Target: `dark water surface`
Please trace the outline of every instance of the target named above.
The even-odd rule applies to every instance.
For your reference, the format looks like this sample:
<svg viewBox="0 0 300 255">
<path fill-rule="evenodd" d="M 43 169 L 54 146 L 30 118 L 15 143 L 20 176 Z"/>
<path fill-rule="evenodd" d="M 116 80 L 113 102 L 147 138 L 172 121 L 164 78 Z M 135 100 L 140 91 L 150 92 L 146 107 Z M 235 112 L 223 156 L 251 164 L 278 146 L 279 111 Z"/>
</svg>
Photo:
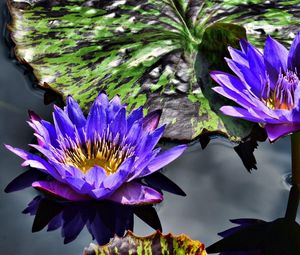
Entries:
<svg viewBox="0 0 300 255">
<path fill-rule="evenodd" d="M 250 174 L 245 170 L 241 161 L 236 154 L 229 143 L 220 139 L 215 140 L 203 151 L 198 144 L 193 145 L 183 156 L 168 166 L 165 170 L 166 175 L 180 185 L 187 194 L 187 197 L 180 197 L 166 193 L 164 202 L 156 207 L 162 223 L 164 233 L 173 232 L 174 234 L 185 233 L 194 239 L 203 241 L 207 246 L 219 239 L 217 233 L 233 226 L 228 219 L 243 218 L 255 218 L 270 221 L 276 218 L 284 216 L 288 197 L 288 188 L 283 182 L 283 177 L 290 169 L 290 143 L 288 138 L 284 138 L 274 144 L 265 143 L 260 145 L 255 154 L 258 162 L 258 170 Z M 27 117 L 27 109 L 33 110 L 46 119 L 50 119 L 52 106 L 43 106 L 43 93 L 30 89 L 30 84 L 20 68 L 8 57 L 7 48 L 1 36 L 0 79 L 0 154 L 0 167 L 1 171 L 0 186 L 0 254 L 12 255 L 23 254 L 35 255 L 40 254 L 82 254 L 82 249 L 92 241 L 90 234 L 85 229 L 74 242 L 64 246 L 59 230 L 52 232 L 43 231 L 32 234 L 31 230 L 33 217 L 20 213 L 38 192 L 31 188 L 16 193 L 6 194 L 3 191 L 7 184 L 24 170 L 20 166 L 21 160 L 3 147 L 2 143 L 10 144 L 17 147 L 26 148 L 26 144 L 30 143 L 32 138 L 32 131 L 26 123 Z M 142 222 L 136 219 L 135 224 L 135 232 L 141 235 L 150 234 L 153 230 Z M 1 1 L 2 8 L 5 1 Z"/>
</svg>

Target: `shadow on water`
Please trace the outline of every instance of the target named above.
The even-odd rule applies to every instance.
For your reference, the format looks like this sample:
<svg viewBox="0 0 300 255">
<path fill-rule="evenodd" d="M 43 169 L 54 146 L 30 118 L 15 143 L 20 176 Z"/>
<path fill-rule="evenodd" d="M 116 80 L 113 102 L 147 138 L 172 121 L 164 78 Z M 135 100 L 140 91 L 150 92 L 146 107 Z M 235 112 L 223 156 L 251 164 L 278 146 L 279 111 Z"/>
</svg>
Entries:
<svg viewBox="0 0 300 255">
<path fill-rule="evenodd" d="M 115 234 L 119 236 L 123 236 L 126 230 L 133 230 L 134 213 L 137 215 L 143 220 L 151 224 L 154 229 L 162 229 L 155 209 L 151 206 L 145 206 L 137 207 L 127 206 L 108 201 L 96 202 L 98 201 L 72 202 L 66 202 L 54 200 L 40 196 L 37 196 L 31 201 L 23 212 L 23 213 L 33 215 L 35 216 L 32 229 L 32 232 L 36 232 L 41 230 L 47 226 L 47 231 L 52 231 L 61 228 L 61 233 L 65 244 L 75 240 L 85 226 L 92 237 L 99 244 L 103 245 L 109 242 L 110 238 L 114 238 Z"/>
<path fill-rule="evenodd" d="M 300 254 L 300 225 L 296 222 L 296 218 L 300 195 L 300 186 L 293 186 L 290 191 L 289 199 L 285 216 L 270 222 L 254 219 L 245 219 L 231 220 L 231 222 L 240 225 L 218 234 L 223 237 L 223 239 L 206 248 L 208 253 L 220 253 L 220 255 L 296 255 Z"/>
</svg>

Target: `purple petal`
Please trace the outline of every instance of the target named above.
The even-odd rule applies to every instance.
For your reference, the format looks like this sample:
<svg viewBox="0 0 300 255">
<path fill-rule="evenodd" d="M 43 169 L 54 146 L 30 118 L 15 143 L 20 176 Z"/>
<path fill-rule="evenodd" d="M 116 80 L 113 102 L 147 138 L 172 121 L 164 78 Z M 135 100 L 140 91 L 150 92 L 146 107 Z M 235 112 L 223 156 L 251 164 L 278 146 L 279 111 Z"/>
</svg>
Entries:
<svg viewBox="0 0 300 255">
<path fill-rule="evenodd" d="M 141 122 L 137 121 L 131 127 L 127 134 L 126 140 L 126 144 L 130 144 L 134 146 L 135 145 L 140 142 L 142 129 L 142 125 Z"/>
<path fill-rule="evenodd" d="M 234 91 L 239 92 L 237 91 L 242 92 L 246 89 L 247 89 L 244 84 L 245 83 L 242 83 L 240 79 L 230 74 L 219 71 L 213 71 L 209 73 L 211 74 L 210 75 L 213 80 L 223 87 L 226 87 Z"/>
<path fill-rule="evenodd" d="M 62 167 L 63 165 L 66 171 L 69 175 L 67 175 L 73 177 L 83 179 L 85 178 L 85 174 L 78 168 L 71 165 L 61 164 Z"/>
<path fill-rule="evenodd" d="M 148 114 L 143 120 L 143 127 L 144 131 L 148 133 L 153 131 L 157 128 L 160 118 L 162 112 L 161 110 L 157 110 Z"/>
<path fill-rule="evenodd" d="M 267 61 L 269 63 L 276 69 L 274 70 L 282 70 L 284 73 L 287 69 L 288 50 L 281 44 L 280 43 L 269 36 L 267 36 L 266 42 L 264 50 L 264 57 Z"/>
<path fill-rule="evenodd" d="M 89 194 L 93 188 L 93 187 L 84 180 L 80 178 L 72 177 L 66 177 L 65 179 L 66 181 L 71 187 L 73 189 L 78 193 L 83 194 Z"/>
<path fill-rule="evenodd" d="M 41 124 L 47 129 L 51 145 L 56 148 L 60 145 L 58 143 L 57 140 L 57 134 L 55 128 L 51 123 L 44 120 L 43 121 L 42 119 Z"/>
<path fill-rule="evenodd" d="M 162 136 L 164 132 L 165 128 L 165 124 L 150 134 L 143 137 L 138 145 L 136 150 L 136 154 L 139 155 L 140 160 L 146 156 L 149 152 L 153 150 Z"/>
<path fill-rule="evenodd" d="M 56 129 L 57 134 L 59 134 L 63 137 L 67 137 L 67 136 L 73 139 L 74 139 L 75 129 L 75 127 L 69 118 L 62 109 L 54 105 L 54 110 L 53 117 Z"/>
<path fill-rule="evenodd" d="M 40 122 L 42 120 L 40 116 L 33 111 L 29 110 L 28 109 L 28 113 L 30 120 L 32 120 Z"/>
<path fill-rule="evenodd" d="M 250 70 L 254 73 L 264 81 L 266 80 L 266 68 L 265 68 L 263 55 L 253 46 L 250 44 L 249 44 L 247 56 L 248 56 L 249 66 Z"/>
<path fill-rule="evenodd" d="M 243 39 L 241 39 L 240 42 L 240 46 L 242 50 L 243 53 L 246 54 L 247 54 L 248 50 L 249 42 L 247 40 Z"/>
<path fill-rule="evenodd" d="M 261 123 L 265 123 L 267 121 L 273 123 L 280 123 L 280 120 L 278 119 L 271 119 L 273 118 L 267 116 L 261 112 L 260 113 L 260 109 L 253 109 L 249 108 L 248 110 L 238 107 L 228 106 L 224 106 L 219 109 L 224 113 L 224 114 L 229 116 L 241 118 L 249 121 Z"/>
<path fill-rule="evenodd" d="M 136 182 L 129 182 L 131 183 L 126 183 L 124 184 L 116 191 L 109 197 L 107 199 L 123 204 L 130 205 L 137 205 L 152 204 L 161 202 L 163 199 L 163 195 L 155 190 L 149 187 L 140 184 Z"/>
<path fill-rule="evenodd" d="M 33 168 L 36 168 L 40 170 L 45 173 L 49 174 L 53 177 L 58 180 L 61 180 L 61 177 L 53 166 L 43 159 L 35 155 L 18 148 L 13 148 L 13 147 L 9 145 L 5 145 L 6 148 L 14 153 L 20 157 L 25 160 L 22 164 L 22 166 L 29 166 Z"/>
<path fill-rule="evenodd" d="M 120 135 L 120 137 L 122 140 L 127 131 L 126 111 L 126 110 L 123 106 L 116 115 L 114 119 L 111 122 L 109 126 L 109 129 L 113 137 L 115 137 L 117 134 L 118 132 Z"/>
<path fill-rule="evenodd" d="M 127 181 L 128 182 L 139 177 L 140 176 L 145 176 L 143 175 L 145 172 L 149 172 L 149 170 L 147 167 L 147 166 L 156 156 L 159 152 L 160 152 L 161 148 L 158 148 L 153 151 L 149 152 L 144 158 L 140 158 L 135 162 L 131 172 L 130 171 L 129 177 Z"/>
<path fill-rule="evenodd" d="M 228 47 L 228 50 L 232 59 L 233 60 L 239 63 L 248 67 L 249 67 L 249 63 L 246 55 L 244 52 L 237 50 L 231 47 Z"/>
<path fill-rule="evenodd" d="M 48 147 L 49 144 L 53 144 L 56 148 L 58 145 L 57 141 L 57 137 L 55 129 L 52 124 L 51 124 L 48 122 L 41 120 L 43 121 L 38 121 L 34 119 L 31 119 L 28 123 L 35 131 L 36 132 L 35 134 L 38 138 L 38 143 L 42 146 Z"/>
<path fill-rule="evenodd" d="M 33 187 L 51 194 L 68 200 L 73 201 L 80 201 L 87 200 L 91 199 L 88 196 L 76 193 L 76 192 L 67 185 L 64 184 L 56 181 L 37 181 L 33 183 L 32 184 Z"/>
<path fill-rule="evenodd" d="M 210 73 L 211 77 L 219 84 L 224 88 L 213 88 L 216 92 L 234 101 L 242 106 L 247 107 L 251 106 L 252 107 L 260 107 L 262 111 L 266 111 L 269 112 L 269 109 L 256 97 L 247 91 L 242 82 L 236 77 L 230 74 L 225 73 L 217 71 L 214 71 Z"/>
<path fill-rule="evenodd" d="M 106 175 L 105 171 L 102 167 L 98 166 L 94 166 L 92 169 L 88 170 L 88 171 L 85 176 L 85 180 L 92 186 L 97 189 L 98 187 L 99 189 L 103 181 L 106 177 Z"/>
<path fill-rule="evenodd" d="M 67 102 L 67 106 L 65 107 L 65 111 L 68 115 L 71 121 L 75 124 L 77 128 L 81 128 L 81 127 L 85 126 L 86 120 L 78 103 L 74 100 L 72 96 L 68 96 L 66 100 Z"/>
<path fill-rule="evenodd" d="M 129 115 L 127 119 L 127 125 L 129 131 L 130 129 L 135 122 L 140 119 L 143 118 L 143 108 L 141 107 L 138 108 L 132 111 Z"/>
<path fill-rule="evenodd" d="M 34 129 L 36 133 L 33 134 L 37 137 L 37 141 L 39 145 L 43 146 L 47 145 L 50 141 L 49 136 L 47 130 L 40 124 L 41 118 L 36 114 L 32 111 L 28 111 L 30 119 L 30 121 L 27 121 L 30 127 Z M 37 125 L 35 124 L 38 123 Z"/>
<path fill-rule="evenodd" d="M 224 59 L 226 60 L 228 65 L 231 69 L 244 83 L 245 87 L 247 86 L 247 89 L 253 93 L 258 97 L 262 96 L 261 95 L 261 81 L 258 76 L 254 73 L 248 68 L 230 59 Z"/>
<path fill-rule="evenodd" d="M 293 71 L 297 70 L 297 71 L 299 75 L 300 69 L 300 33 L 299 31 L 294 39 L 289 52 L 288 59 L 288 69 L 292 70 Z"/>
<path fill-rule="evenodd" d="M 108 125 L 113 119 L 114 119 L 116 115 L 120 110 L 120 109 L 124 107 L 124 106 L 121 105 L 120 97 L 116 95 L 109 103 L 108 107 L 106 109 L 108 122 L 107 120 Z"/>
<path fill-rule="evenodd" d="M 300 130 L 300 124 L 289 123 L 271 124 L 269 124 L 269 123 L 265 125 L 265 128 L 267 132 L 269 140 L 272 142 L 273 142 L 281 137 Z"/>
<path fill-rule="evenodd" d="M 100 104 L 105 108 L 107 108 L 109 104 L 109 101 L 107 96 L 105 92 L 100 92 L 96 99 L 94 100 L 96 101 Z"/>
<path fill-rule="evenodd" d="M 265 58 L 264 62 L 266 69 L 267 74 L 269 79 L 270 84 L 270 88 L 273 89 L 274 89 L 277 83 L 279 75 L 280 70 L 275 69 Z"/>
<path fill-rule="evenodd" d="M 213 90 L 219 94 L 235 102 L 245 108 L 252 107 L 253 107 L 253 103 L 252 103 L 250 98 L 245 98 L 241 96 L 244 94 L 240 93 L 237 93 L 225 87 L 214 87 Z"/>
<path fill-rule="evenodd" d="M 180 145 L 172 148 L 163 152 L 153 159 L 148 165 L 148 168 L 150 170 L 142 175 L 145 176 L 150 174 L 162 168 L 170 163 L 176 159 L 187 149 L 187 145 Z M 138 176 L 141 177 L 143 176 Z"/>
<path fill-rule="evenodd" d="M 39 145 L 35 144 L 29 144 L 30 147 L 34 148 L 44 155 L 47 159 L 52 160 L 56 160 L 55 154 L 53 154 L 53 152 L 49 149 Z"/>
<path fill-rule="evenodd" d="M 89 195 L 95 199 L 99 200 L 104 199 L 105 199 L 109 196 L 115 191 L 107 188 L 97 188 L 92 190 L 89 193 Z"/>
<path fill-rule="evenodd" d="M 131 157 L 127 159 L 119 166 L 119 167 L 117 171 L 115 173 L 108 176 L 103 180 L 103 187 L 111 190 L 115 190 L 121 186 L 124 183 L 128 176 L 133 165 L 135 158 L 136 157 Z"/>
<path fill-rule="evenodd" d="M 96 100 L 92 106 L 88 115 L 86 126 L 86 130 L 87 138 L 93 140 L 96 135 L 98 135 L 102 138 L 103 133 L 107 126 L 107 119 L 105 109 L 100 103 Z"/>
</svg>

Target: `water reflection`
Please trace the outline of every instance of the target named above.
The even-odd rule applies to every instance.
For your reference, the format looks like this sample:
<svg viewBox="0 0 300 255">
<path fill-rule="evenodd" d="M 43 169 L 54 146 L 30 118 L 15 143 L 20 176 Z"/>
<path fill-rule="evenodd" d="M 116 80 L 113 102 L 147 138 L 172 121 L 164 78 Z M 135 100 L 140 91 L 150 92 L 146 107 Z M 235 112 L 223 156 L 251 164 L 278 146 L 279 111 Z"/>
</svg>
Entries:
<svg viewBox="0 0 300 255">
<path fill-rule="evenodd" d="M 51 231 L 60 228 L 62 229 L 61 233 L 65 244 L 75 240 L 85 226 L 93 238 L 101 245 L 108 243 L 110 239 L 116 235 L 122 236 L 127 229 L 133 231 L 134 219 L 134 214 L 154 229 L 162 231 L 161 224 L 156 211 L 151 204 L 145 205 L 131 206 L 104 200 L 91 200 L 79 202 L 73 202 L 64 200 L 52 194 L 44 194 L 36 197 L 31 201 L 23 212 L 26 214 L 35 215 L 32 232 L 36 232 L 41 230 L 48 225 L 47 231 Z M 6 186 L 5 191 L 6 193 L 17 191 L 29 187 L 36 181 L 49 180 L 50 176 L 31 168 L 17 177 Z M 165 190 L 175 194 L 185 196 L 185 194 L 179 186 L 174 183 L 160 172 L 157 172 L 138 180 L 146 185 L 154 188 L 161 193 Z"/>
<path fill-rule="evenodd" d="M 61 228 L 61 234 L 65 244 L 75 240 L 85 226 L 91 235 L 100 245 L 106 244 L 116 233 L 119 236 L 123 236 L 126 230 L 133 230 L 134 213 L 149 224 L 155 229 L 161 229 L 160 221 L 155 210 L 152 206 L 144 206 L 136 207 L 123 205 L 109 201 L 95 201 L 73 202 L 60 201 L 39 195 L 31 201 L 23 212 L 26 214 L 34 215 L 34 220 L 32 228 L 32 232 L 37 232 L 47 227 L 47 231 L 53 231 Z"/>
<path fill-rule="evenodd" d="M 232 228 L 218 234 L 224 238 L 207 248 L 207 253 L 214 253 L 221 252 L 220 255 L 300 255 L 300 225 L 295 221 L 299 202 L 300 186 L 293 186 L 291 189 L 289 199 L 285 216 L 270 222 L 262 221 L 264 220 L 248 219 L 244 219 L 232 220 L 231 222 L 240 225 Z"/>
</svg>

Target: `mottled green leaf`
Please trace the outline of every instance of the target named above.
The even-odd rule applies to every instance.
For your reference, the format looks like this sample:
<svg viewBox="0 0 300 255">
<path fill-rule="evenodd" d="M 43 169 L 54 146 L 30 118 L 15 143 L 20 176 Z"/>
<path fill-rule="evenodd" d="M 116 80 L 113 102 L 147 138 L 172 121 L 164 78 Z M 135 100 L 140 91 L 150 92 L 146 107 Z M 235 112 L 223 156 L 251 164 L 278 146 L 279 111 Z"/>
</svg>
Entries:
<svg viewBox="0 0 300 255">
<path fill-rule="evenodd" d="M 205 63 L 195 61 L 204 50 L 220 52 L 209 58 L 218 63 L 222 63 L 228 45 L 237 46 L 238 39 L 245 36 L 245 32 L 241 27 L 233 25 L 224 26 L 212 25 L 204 35 L 205 29 L 214 22 L 220 20 L 242 24 L 249 28 L 251 35 L 249 39 L 261 37 L 262 31 L 253 28 L 254 24 L 261 24 L 265 30 L 271 25 L 274 31 L 287 25 L 296 25 L 295 17 L 300 14 L 283 1 L 278 1 L 280 9 L 271 6 L 263 1 L 238 1 L 228 0 L 222 1 L 188 0 L 108 0 L 104 1 L 88 0 L 68 0 L 62 1 L 40 0 L 8 0 L 12 19 L 10 27 L 13 39 L 16 45 L 15 51 L 18 59 L 30 65 L 41 86 L 57 91 L 64 97 L 70 94 L 74 96 L 86 110 L 99 92 L 104 89 L 111 98 L 116 94 L 120 95 L 124 103 L 128 104 L 128 110 L 140 106 L 145 106 L 145 111 L 163 109 L 161 124 L 168 124 L 164 137 L 179 140 L 192 140 L 204 133 L 216 133 L 225 135 L 233 141 L 239 141 L 250 134 L 251 127 L 248 123 L 221 115 L 217 108 L 223 103 L 210 89 L 211 82 L 205 77 L 200 77 L 201 83 L 197 77 L 198 69 L 206 69 Z"/>
<path fill-rule="evenodd" d="M 215 2 L 219 2 L 219 6 L 218 10 L 214 15 L 214 20 L 218 20 L 222 19 L 222 22 L 233 22 L 244 26 L 247 31 L 249 41 L 259 47 L 263 47 L 266 35 L 270 35 L 285 44 L 290 45 L 296 34 L 300 29 L 300 0 L 278 0 L 274 1 L 256 0 L 224 0 Z"/>
<path fill-rule="evenodd" d="M 128 231 L 126 235 L 122 238 L 117 236 L 112 239 L 110 243 L 104 246 L 99 246 L 91 244 L 89 248 L 85 249 L 84 255 L 110 255 L 125 254 L 148 255 L 206 255 L 205 247 L 201 242 L 192 240 L 188 236 L 184 235 L 173 236 L 173 234 L 163 235 L 158 231 L 151 235 L 144 237 L 140 237 L 133 234 L 132 232 Z"/>
<path fill-rule="evenodd" d="M 9 5 L 13 20 L 11 25 L 12 37 L 16 44 L 16 54 L 20 61 L 28 63 L 33 69 L 35 75 L 43 87 L 49 87 L 65 96 L 71 94 L 80 102 L 81 106 L 87 109 L 100 90 L 105 90 L 110 97 L 119 94 L 123 102 L 128 104 L 129 109 L 143 105 L 147 111 L 159 108 L 164 110 L 160 122 L 168 124 L 165 134 L 165 138 L 181 140 L 193 140 L 204 131 L 221 133 L 237 141 L 249 133 L 249 128 L 239 131 L 238 135 L 230 126 L 225 126 L 221 118 L 211 109 L 208 101 L 203 94 L 195 75 L 195 61 L 209 15 L 201 1 L 158 0 L 96 1 L 79 0 L 57 1 L 10 0 Z M 235 33 L 227 30 L 229 41 L 234 38 L 235 44 L 238 39 Z"/>
</svg>

